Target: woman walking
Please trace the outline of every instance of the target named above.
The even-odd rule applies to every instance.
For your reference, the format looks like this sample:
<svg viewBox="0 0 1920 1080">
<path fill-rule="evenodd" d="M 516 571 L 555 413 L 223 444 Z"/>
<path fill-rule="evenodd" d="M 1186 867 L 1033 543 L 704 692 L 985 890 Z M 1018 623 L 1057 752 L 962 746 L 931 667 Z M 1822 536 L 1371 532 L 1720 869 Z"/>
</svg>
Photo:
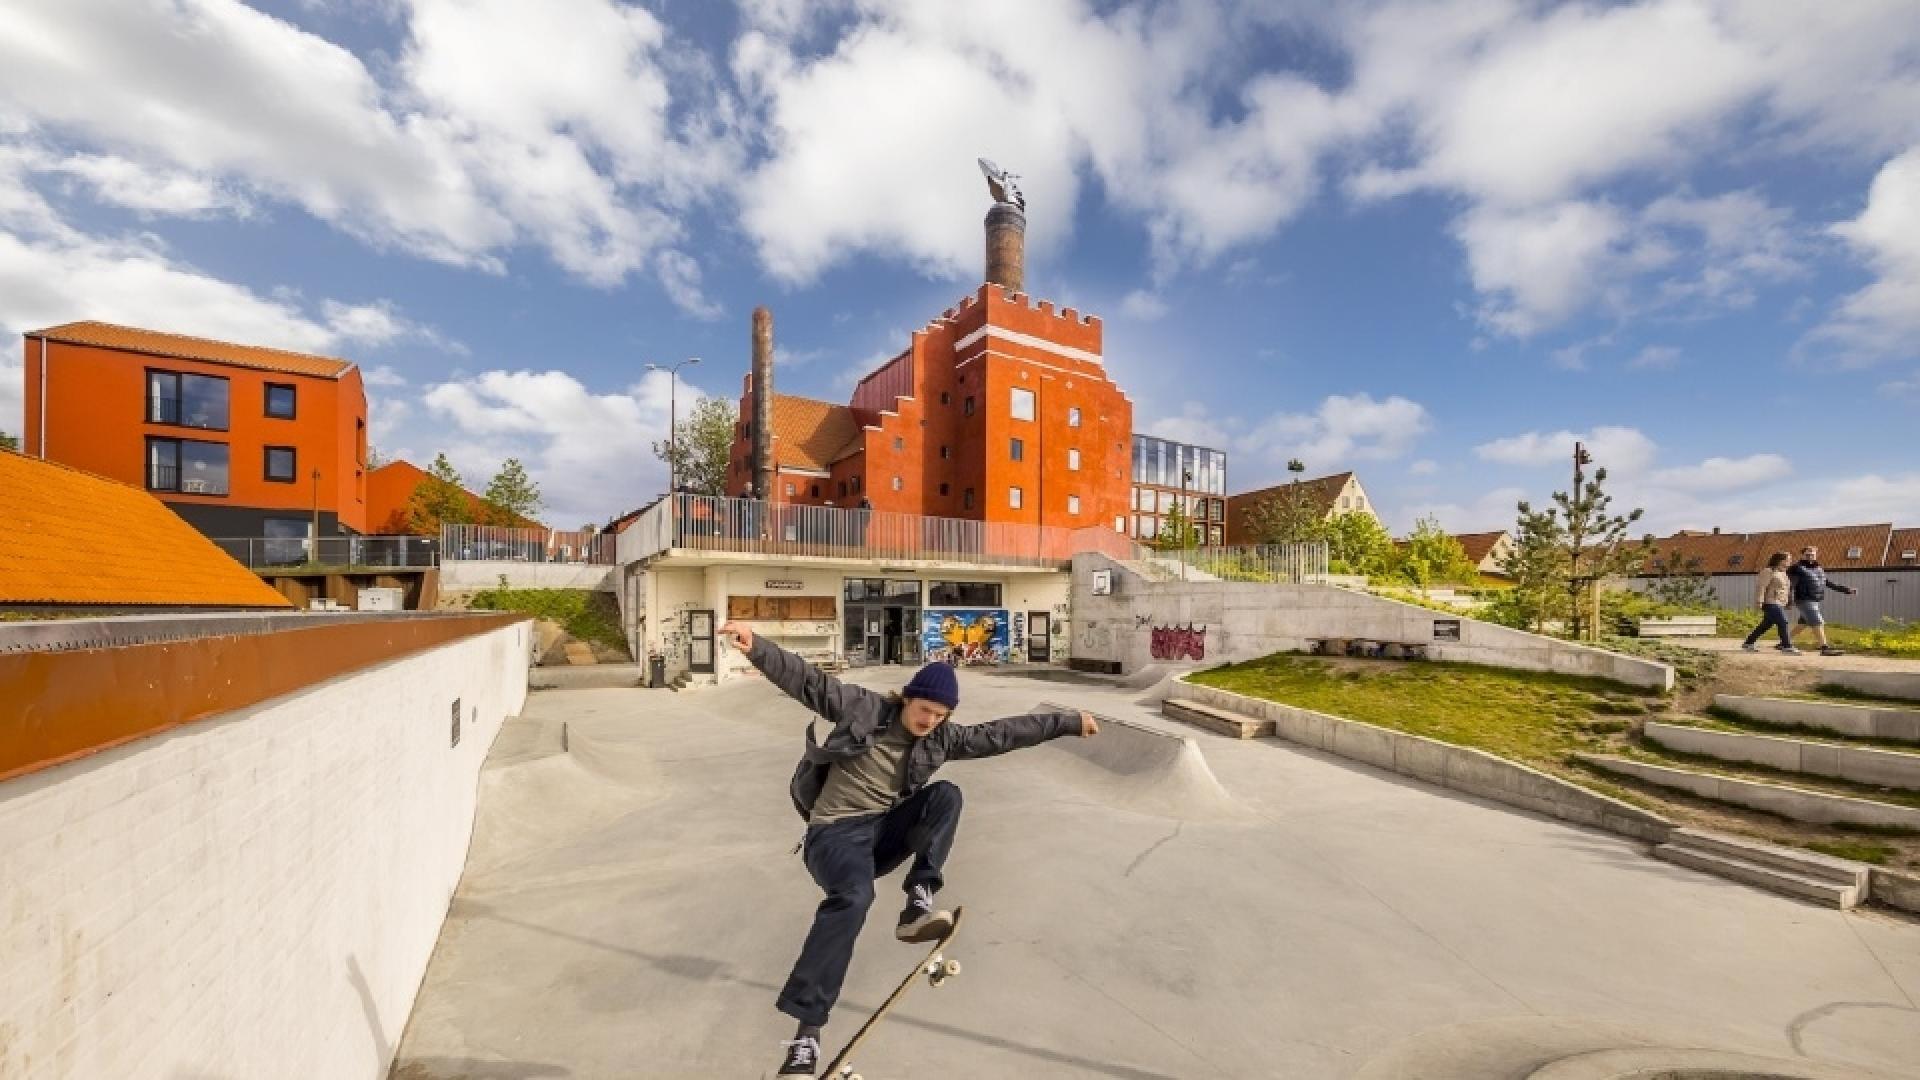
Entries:
<svg viewBox="0 0 1920 1080">
<path fill-rule="evenodd" d="M 1791 557 L 1788 552 L 1777 552 L 1769 558 L 1768 565 L 1756 574 L 1756 602 L 1762 611 L 1762 620 L 1748 636 L 1742 646 L 1745 651 L 1758 652 L 1757 641 L 1770 626 L 1777 629 L 1780 640 L 1777 650 L 1790 654 L 1799 654 L 1800 650 L 1792 646 L 1785 606 L 1792 597 L 1792 587 L 1786 567 Z"/>
</svg>

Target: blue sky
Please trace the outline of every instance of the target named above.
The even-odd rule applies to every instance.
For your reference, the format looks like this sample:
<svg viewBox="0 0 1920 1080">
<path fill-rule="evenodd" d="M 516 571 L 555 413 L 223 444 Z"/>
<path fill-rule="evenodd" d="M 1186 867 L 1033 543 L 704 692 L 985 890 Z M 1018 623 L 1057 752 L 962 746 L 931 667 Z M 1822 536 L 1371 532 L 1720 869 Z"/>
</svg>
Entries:
<svg viewBox="0 0 1920 1080">
<path fill-rule="evenodd" d="M 666 427 L 667 381 L 643 365 L 696 356 L 680 395 L 738 393 L 753 305 L 774 309 L 783 390 L 833 399 L 979 281 L 985 192 L 972 161 L 983 154 L 1020 174 L 1030 203 L 1028 290 L 1105 316 L 1109 368 L 1135 402 L 1137 428 L 1224 448 L 1236 491 L 1276 480 L 1294 455 L 1316 472 L 1355 468 L 1396 531 L 1428 512 L 1458 530 L 1510 525 L 1514 501 L 1552 492 L 1576 436 L 1587 439 L 1655 529 L 1920 520 L 1920 22 L 1905 1 L 1812 5 L 1676 0 L 1580 6 L 1500 1 L 1261 4 L 753 0 L 745 3 L 455 0 L 16 0 L 0 10 L 0 430 L 21 428 L 21 330 L 86 317 L 347 356 L 371 372 L 376 444 L 422 463 L 444 449 L 478 484 L 509 454 L 529 463 L 559 524 L 601 520 L 658 492 L 665 476 L 646 448 Z"/>
</svg>

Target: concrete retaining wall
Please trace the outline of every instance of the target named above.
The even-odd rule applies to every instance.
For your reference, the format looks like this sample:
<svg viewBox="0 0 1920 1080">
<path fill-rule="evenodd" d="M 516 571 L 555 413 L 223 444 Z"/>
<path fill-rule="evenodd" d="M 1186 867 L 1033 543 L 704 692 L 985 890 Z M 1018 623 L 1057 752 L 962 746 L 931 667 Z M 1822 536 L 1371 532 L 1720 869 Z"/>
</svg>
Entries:
<svg viewBox="0 0 1920 1080">
<path fill-rule="evenodd" d="M 1696 772 L 1684 769 L 1595 755 L 1579 755 L 1581 759 L 1605 770 L 1667 788 L 1689 792 L 1704 798 L 1765 811 L 1792 820 L 1823 824 L 1849 824 L 1920 829 L 1920 809 L 1798 789 L 1774 784 Z"/>
<path fill-rule="evenodd" d="M 1743 734 L 1649 721 L 1644 727 L 1644 737 L 1674 751 L 1702 755 L 1724 761 L 1754 763 L 1784 771 L 1837 778 L 1885 787 L 1920 790 L 1920 754 L 1844 746 L 1779 737 Z"/>
<path fill-rule="evenodd" d="M 1840 670 L 1830 670 L 1822 674 L 1822 684 L 1883 697 L 1920 702 L 1920 672 L 1879 672 Z"/>
<path fill-rule="evenodd" d="M 504 717 L 519 710 L 526 694 L 527 625 L 519 622 L 0 784 L 0 1030 L 0 1077 L 385 1077 L 467 855 L 480 764 Z M 458 700 L 460 742 L 451 746 Z"/>
<path fill-rule="evenodd" d="M 617 590 L 618 568 L 614 566 L 570 563 L 542 563 L 508 560 L 443 561 L 440 570 L 440 588 L 442 592 L 477 590 L 498 587 L 501 576 L 505 575 L 509 588 L 582 589 L 613 592 Z"/>
<path fill-rule="evenodd" d="M 1082 554 L 1073 559 L 1073 659 L 1116 661 L 1129 673 L 1156 662 L 1150 652 L 1154 626 L 1206 627 L 1204 663 L 1211 664 L 1252 659 L 1278 652 L 1303 651 L 1310 641 L 1338 638 L 1423 645 L 1432 659 L 1609 679 L 1629 685 L 1665 691 L 1672 688 L 1673 672 L 1667 665 L 1338 588 L 1323 586 L 1231 582 L 1151 581 L 1104 555 Z M 1095 571 L 1110 571 L 1113 589 L 1107 596 L 1092 593 Z M 1448 631 L 1457 631 L 1458 640 L 1446 640 Z"/>
<path fill-rule="evenodd" d="M 1192 701 L 1274 721 L 1279 737 L 1437 785 L 1565 820 L 1656 843 L 1664 841 L 1675 825 L 1657 815 L 1489 753 L 1193 683 L 1182 677 L 1173 681 L 1168 698 Z"/>
<path fill-rule="evenodd" d="M 1874 900 L 1909 912 L 1920 913 L 1920 876 L 1873 866 L 1870 870 L 1870 897 Z"/>
<path fill-rule="evenodd" d="M 1920 709 L 1843 704 L 1792 699 L 1715 694 L 1714 705 L 1762 723 L 1810 728 L 1858 737 L 1879 738 L 1920 743 Z"/>
</svg>

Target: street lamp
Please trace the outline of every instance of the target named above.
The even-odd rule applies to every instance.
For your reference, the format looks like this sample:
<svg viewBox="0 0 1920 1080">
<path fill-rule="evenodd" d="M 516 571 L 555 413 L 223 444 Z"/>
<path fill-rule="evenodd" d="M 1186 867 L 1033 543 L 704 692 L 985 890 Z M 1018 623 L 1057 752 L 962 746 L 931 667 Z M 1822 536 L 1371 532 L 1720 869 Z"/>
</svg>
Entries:
<svg viewBox="0 0 1920 1080">
<path fill-rule="evenodd" d="M 316 466 L 311 473 L 313 484 L 312 525 L 312 536 L 310 560 L 317 565 L 320 561 L 320 489 L 321 471 Z"/>
<path fill-rule="evenodd" d="M 645 364 L 646 370 L 668 372 L 670 379 L 670 414 L 669 437 L 667 441 L 669 472 L 669 493 L 671 514 L 671 501 L 677 486 L 677 473 L 675 465 L 678 453 L 677 440 L 677 372 L 683 367 L 700 363 L 700 357 L 690 357 L 669 367 L 653 363 Z"/>
</svg>

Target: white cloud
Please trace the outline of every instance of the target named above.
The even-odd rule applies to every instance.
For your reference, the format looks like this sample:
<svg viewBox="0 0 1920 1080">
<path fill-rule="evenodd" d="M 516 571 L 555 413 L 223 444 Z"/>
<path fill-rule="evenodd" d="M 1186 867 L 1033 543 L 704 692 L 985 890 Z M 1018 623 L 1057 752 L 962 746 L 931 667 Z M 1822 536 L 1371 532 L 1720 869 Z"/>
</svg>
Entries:
<svg viewBox="0 0 1920 1080">
<path fill-rule="evenodd" d="M 1422 517 L 1435 517 L 1447 531 L 1455 533 L 1489 531 L 1513 528 L 1517 517 L 1517 504 L 1524 499 L 1538 501 L 1538 495 L 1520 487 L 1501 487 L 1484 492 L 1468 503 L 1410 500 L 1387 514 L 1387 524 L 1397 534 L 1406 534 Z"/>
<path fill-rule="evenodd" d="M 1330 395 L 1310 414 L 1275 414 L 1236 440 L 1236 447 L 1242 455 L 1272 463 L 1299 458 L 1316 474 L 1363 461 L 1389 460 L 1405 456 L 1417 439 L 1431 427 L 1430 417 L 1423 405 L 1395 394 L 1379 401 L 1364 393 L 1348 396 Z"/>
<path fill-rule="evenodd" d="M 1897 378 L 1881 385 L 1880 392 L 1892 396 L 1920 398 L 1920 369 L 1903 378 Z"/>
<path fill-rule="evenodd" d="M 1564 464 L 1570 471 L 1575 443 L 1583 443 L 1597 465 L 1607 468 L 1611 476 L 1622 476 L 1641 472 L 1652 463 L 1657 453 L 1657 444 L 1633 427 L 1602 425 L 1585 434 L 1564 430 L 1549 433 L 1529 432 L 1494 440 L 1474 447 L 1474 454 L 1483 460 L 1501 464 L 1531 467 Z"/>
<path fill-rule="evenodd" d="M 24 366 L 20 349 L 20 337 L 0 334 L 0 430 L 24 442 L 25 423 L 24 408 Z"/>
<path fill-rule="evenodd" d="M 1628 362 L 1628 368 L 1638 370 L 1658 370 L 1667 369 L 1677 366 L 1682 356 L 1681 350 L 1675 347 L 1663 345 L 1650 345 L 1645 347 Z"/>
<path fill-rule="evenodd" d="M 1827 320 L 1808 335 L 1802 346 L 1850 365 L 1866 364 L 1887 358 L 1920 355 L 1920 145 L 1885 163 L 1872 181 L 1865 210 L 1856 218 L 1833 226 L 1831 232 L 1845 240 L 1878 275 L 1877 281 L 1843 299 Z"/>
<path fill-rule="evenodd" d="M 1743 458 L 1711 457 L 1696 465 L 1655 470 L 1648 479 L 1652 485 L 1691 492 L 1702 492 L 1743 489 L 1777 481 L 1791 474 L 1792 466 L 1784 456 L 1771 453 L 1760 453 Z"/>
<path fill-rule="evenodd" d="M 363 381 L 367 387 L 386 389 L 403 387 L 409 384 L 409 380 L 390 366 L 382 365 L 363 371 Z"/>
<path fill-rule="evenodd" d="M 1123 315 L 1139 321 L 1153 321 L 1162 318 L 1169 310 L 1168 304 L 1159 296 L 1149 291 L 1136 289 L 1128 293 L 1122 300 L 1120 306 Z"/>
<path fill-rule="evenodd" d="M 1164 417 L 1147 424 L 1142 430 L 1149 434 L 1178 442 L 1215 448 L 1230 448 L 1232 422 L 1217 420 L 1209 415 L 1207 409 L 1198 402 L 1185 402 L 1178 416 Z"/>
<path fill-rule="evenodd" d="M 253 214 L 252 202 L 242 193 L 218 179 L 181 170 L 158 167 L 114 155 L 76 154 L 61 158 L 44 160 L 42 166 L 46 171 L 71 177 L 85 184 L 99 202 L 128 208 L 144 215 L 203 217 L 222 212 L 244 218 Z"/>
<path fill-rule="evenodd" d="M 1914 521 L 1914 508 L 1920 505 L 1920 471 L 1906 473 L 1811 477 L 1710 499 L 1690 499 L 1678 496 L 1658 496 L 1648 500 L 1647 527 L 1662 534 L 1681 528 L 1722 528 L 1729 531 L 1761 531 L 1793 528 L 1886 522 L 1907 526 Z"/>
</svg>

